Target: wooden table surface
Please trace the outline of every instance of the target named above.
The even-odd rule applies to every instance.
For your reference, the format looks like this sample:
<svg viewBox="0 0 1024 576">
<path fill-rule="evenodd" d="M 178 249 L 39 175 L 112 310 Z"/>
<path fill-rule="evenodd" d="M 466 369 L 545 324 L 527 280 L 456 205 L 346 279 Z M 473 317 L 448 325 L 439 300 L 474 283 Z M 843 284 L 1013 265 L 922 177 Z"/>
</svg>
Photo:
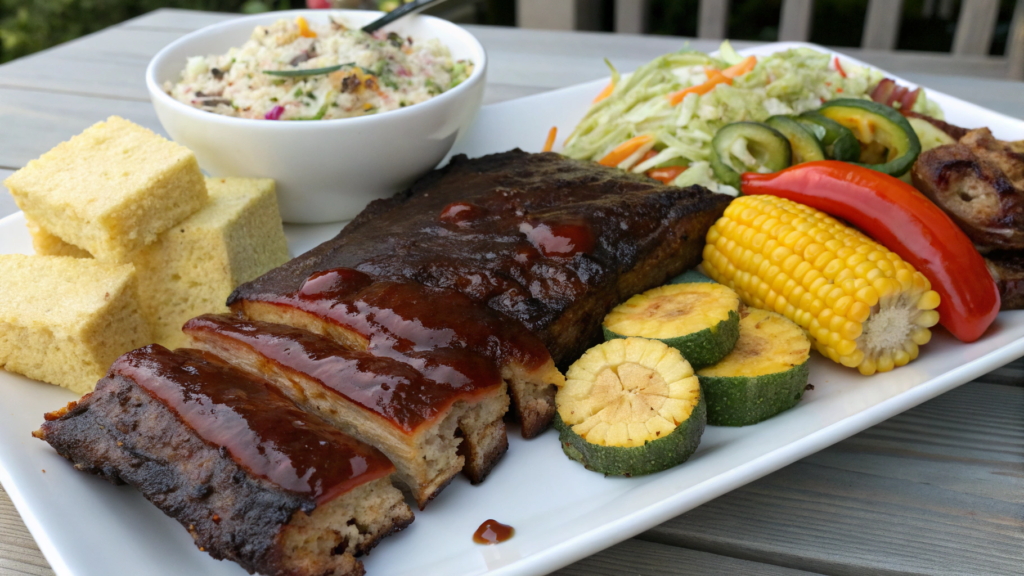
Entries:
<svg viewBox="0 0 1024 576">
<path fill-rule="evenodd" d="M 678 574 L 1024 574 L 1024 361 L 1017 361 L 618 545 L 557 572 L 561 575 Z M 176 10 L 162 10 L 0 67 L 0 179 L 95 122 L 114 113 L 161 132 L 144 86 L 144 68 L 161 47 L 186 33 L 232 16 Z M 485 102 L 493 103 L 607 76 L 602 58 L 609 57 L 623 72 L 684 43 L 678 38 L 531 31 L 468 26 L 486 47 L 491 62 Z M 940 59 L 851 51 L 852 55 L 884 67 L 911 80 L 1016 117 L 1024 118 L 1024 84 L 944 75 L 943 70 L 964 70 Z M 0 574 L 53 574 L 5 493 L 0 489 Z M 17 210 L 7 194 L 1 194 L 0 217 Z M 712 51 L 718 43 L 693 40 L 692 47 Z"/>
</svg>

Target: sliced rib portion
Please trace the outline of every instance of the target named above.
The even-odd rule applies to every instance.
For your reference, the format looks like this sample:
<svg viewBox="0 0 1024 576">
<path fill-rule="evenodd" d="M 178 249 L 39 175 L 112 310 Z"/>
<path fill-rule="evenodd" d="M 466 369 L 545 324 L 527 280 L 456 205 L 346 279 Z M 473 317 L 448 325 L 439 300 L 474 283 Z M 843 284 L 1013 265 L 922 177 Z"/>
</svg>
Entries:
<svg viewBox="0 0 1024 576">
<path fill-rule="evenodd" d="M 463 349 L 442 348 L 412 353 L 408 363 L 362 351 L 347 349 L 332 340 L 301 329 L 223 315 L 205 315 L 190 320 L 184 328 L 196 347 L 210 352 L 251 373 L 264 376 L 291 399 L 355 437 L 381 450 L 396 466 L 399 478 L 410 490 L 422 508 L 462 470 L 474 483 L 481 482 L 508 448 L 503 417 L 508 407 L 507 387 L 489 360 Z M 443 382 L 430 379 L 423 374 L 443 375 Z"/>
<path fill-rule="evenodd" d="M 33 435 L 46 441 L 79 469 L 98 475 L 116 484 L 127 483 L 188 529 L 198 546 L 215 558 L 233 560 L 251 573 L 286 576 L 362 575 L 364 570 L 355 556 L 369 551 L 381 538 L 408 525 L 414 519 L 400 492 L 389 483 L 394 468 L 381 452 L 340 432 L 326 422 L 302 410 L 267 382 L 233 368 L 213 355 L 196 350 L 171 351 L 154 344 L 131 352 L 116 361 L 94 392 L 45 417 L 47 421 Z"/>
<path fill-rule="evenodd" d="M 544 430 L 554 415 L 554 392 L 564 381 L 543 344 L 525 328 L 455 290 L 431 288 L 412 282 L 374 281 L 368 274 L 345 268 L 317 272 L 293 293 L 238 300 L 232 306 L 250 319 L 299 327 L 331 338 L 351 349 L 364 350 L 411 364 L 431 379 L 443 383 L 450 383 L 451 373 L 449 367 L 424 364 L 424 356 L 442 348 L 460 350 L 487 360 L 508 384 L 513 404 L 522 421 L 524 437 L 532 437 Z"/>
<path fill-rule="evenodd" d="M 706 232 L 721 215 L 731 199 L 697 186 L 684 189 L 666 186 L 646 177 L 549 153 L 536 155 L 516 150 L 471 160 L 457 155 L 449 165 L 422 178 L 411 189 L 392 198 L 374 202 L 333 239 L 236 290 L 228 303 L 261 320 L 276 315 L 255 310 L 262 302 L 282 306 L 319 272 L 351 268 L 366 273 L 373 281 L 408 282 L 455 291 L 529 329 L 545 345 L 556 366 L 564 368 L 601 339 L 601 320 L 611 308 L 633 295 L 662 284 L 675 275 L 699 263 Z M 517 392 L 537 389 L 510 383 L 514 405 L 526 419 L 530 402 L 554 408 L 542 393 L 516 399 Z M 546 426 L 554 411 L 541 410 L 537 423 L 524 423 L 524 436 L 533 436 Z M 453 303 L 449 311 L 456 315 L 465 306 Z M 289 314 L 301 308 L 288 301 Z M 300 311 L 315 315 L 307 305 Z"/>
</svg>

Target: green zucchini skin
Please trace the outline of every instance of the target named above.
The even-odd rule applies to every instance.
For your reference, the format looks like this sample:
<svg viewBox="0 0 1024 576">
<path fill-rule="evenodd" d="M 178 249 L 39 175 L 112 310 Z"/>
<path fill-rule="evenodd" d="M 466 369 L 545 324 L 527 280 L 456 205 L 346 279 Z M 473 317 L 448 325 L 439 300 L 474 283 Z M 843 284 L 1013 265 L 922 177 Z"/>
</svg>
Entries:
<svg viewBox="0 0 1024 576">
<path fill-rule="evenodd" d="M 792 151 L 792 163 L 795 164 L 825 159 L 825 154 L 818 139 L 803 125 L 790 117 L 781 115 L 776 115 L 768 118 L 765 123 L 782 134 L 789 140 Z"/>
<path fill-rule="evenodd" d="M 808 111 L 794 118 L 798 122 L 802 123 L 813 132 L 824 131 L 825 135 L 821 142 L 829 156 L 833 159 L 848 162 L 855 162 L 859 159 L 860 151 L 860 143 L 849 129 L 830 118 L 825 117 L 816 111 Z M 811 125 L 819 126 L 817 131 Z"/>
<path fill-rule="evenodd" d="M 669 435 L 636 447 L 614 447 L 591 444 L 574 432 L 556 413 L 553 425 L 559 432 L 559 440 L 564 453 L 571 459 L 583 464 L 587 469 L 609 475 L 630 477 L 644 475 L 665 470 L 684 462 L 696 451 L 707 423 L 707 410 L 703 390 L 697 403 L 687 420 L 679 424 Z"/>
<path fill-rule="evenodd" d="M 719 129 L 712 141 L 714 152 L 711 159 L 711 167 L 716 177 L 723 183 L 738 189 L 742 186 L 740 172 L 734 168 L 730 159 L 730 147 L 740 138 L 746 138 L 749 149 L 754 148 L 752 155 L 760 161 L 762 166 L 772 172 L 776 172 L 788 167 L 791 163 L 792 153 L 789 141 L 783 134 L 768 125 L 747 121 L 741 121 L 726 125 Z"/>
<path fill-rule="evenodd" d="M 855 122 L 864 117 L 874 117 L 882 129 L 893 133 L 900 146 L 898 157 L 888 162 L 877 164 L 853 163 L 893 176 L 899 176 L 909 171 L 921 151 L 921 144 L 916 133 L 905 117 L 892 107 L 880 104 L 869 100 L 851 99 L 847 98 L 828 101 L 818 110 L 819 114 L 842 125 L 844 120 Z"/>
<path fill-rule="evenodd" d="M 805 362 L 786 371 L 753 377 L 739 376 L 723 377 L 697 375 L 707 404 L 707 419 L 709 425 L 720 426 L 746 426 L 761 422 L 795 406 L 803 396 L 808 381 L 809 371 L 809 362 Z"/>
<path fill-rule="evenodd" d="M 692 333 L 677 337 L 664 339 L 649 338 L 655 340 L 659 340 L 669 346 L 678 349 L 694 370 L 715 364 L 731 352 L 739 337 L 739 315 L 737 311 L 730 310 L 728 318 L 714 326 Z M 617 334 L 606 327 L 602 326 L 606 342 L 615 338 L 627 338 L 627 336 Z"/>
</svg>

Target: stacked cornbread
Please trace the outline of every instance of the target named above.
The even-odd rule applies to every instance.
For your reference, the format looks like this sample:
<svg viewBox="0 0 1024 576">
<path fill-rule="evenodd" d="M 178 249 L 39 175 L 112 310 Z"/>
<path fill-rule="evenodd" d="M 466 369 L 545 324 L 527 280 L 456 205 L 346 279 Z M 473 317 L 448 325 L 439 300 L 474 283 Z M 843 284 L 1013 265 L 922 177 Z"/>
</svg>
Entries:
<svg viewBox="0 0 1024 576">
<path fill-rule="evenodd" d="M 202 313 L 226 311 L 225 300 L 235 286 L 287 261 L 287 250 L 272 180 L 232 178 L 204 179 L 192 152 L 122 118 L 110 117 L 33 161 L 4 182 L 25 214 L 38 257 L 1 257 L 0 270 L 26 270 L 8 275 L 0 292 L 0 329 L 7 328 L 0 340 L 0 362 L 6 369 L 81 392 L 89 391 L 117 356 L 143 344 L 158 342 L 172 349 L 187 341 L 179 329 L 186 320 Z"/>
</svg>

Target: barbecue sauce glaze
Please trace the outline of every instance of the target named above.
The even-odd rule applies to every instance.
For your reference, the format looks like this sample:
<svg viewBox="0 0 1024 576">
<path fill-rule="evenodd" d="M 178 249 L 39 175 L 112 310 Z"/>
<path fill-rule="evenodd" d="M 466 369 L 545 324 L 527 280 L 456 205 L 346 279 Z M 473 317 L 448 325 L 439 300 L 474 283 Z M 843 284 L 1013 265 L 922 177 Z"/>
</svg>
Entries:
<svg viewBox="0 0 1024 576">
<path fill-rule="evenodd" d="M 469 354 L 462 356 L 449 352 L 439 353 L 441 349 L 465 350 L 488 359 L 498 367 L 514 362 L 529 370 L 542 366 L 551 357 L 543 343 L 518 323 L 507 319 L 456 290 L 431 288 L 412 282 L 373 281 L 371 275 L 349 268 L 337 268 L 313 273 L 294 294 L 260 296 L 259 301 L 287 307 L 294 307 L 359 335 L 373 353 L 416 365 L 436 360 L 436 356 L 446 356 L 439 364 L 467 376 L 473 371 Z M 433 380 L 444 381 L 440 374 L 427 374 Z M 465 282 L 472 283 L 474 278 L 466 278 Z"/>
<path fill-rule="evenodd" d="M 459 399 L 473 401 L 502 385 L 501 377 L 488 359 L 463 349 L 441 348 L 422 353 L 410 352 L 407 363 L 362 351 L 349 350 L 334 341 L 303 330 L 277 324 L 244 320 L 226 315 L 205 315 L 190 320 L 184 327 L 185 333 L 206 341 L 227 340 L 249 348 L 270 362 L 308 376 L 348 400 L 394 423 L 409 433 L 439 417 Z M 430 379 L 427 374 L 439 376 L 438 380 Z"/>
<path fill-rule="evenodd" d="M 209 444 L 220 447 L 238 464 L 284 489 L 311 496 L 320 505 L 362 484 L 381 478 L 393 472 L 395 468 L 381 452 L 340 432 L 325 422 L 304 412 L 270 384 L 230 366 L 216 356 L 196 350 L 182 349 L 172 352 L 158 345 L 150 345 L 125 354 L 112 365 L 110 374 L 128 378 L 165 405 Z"/>
</svg>

